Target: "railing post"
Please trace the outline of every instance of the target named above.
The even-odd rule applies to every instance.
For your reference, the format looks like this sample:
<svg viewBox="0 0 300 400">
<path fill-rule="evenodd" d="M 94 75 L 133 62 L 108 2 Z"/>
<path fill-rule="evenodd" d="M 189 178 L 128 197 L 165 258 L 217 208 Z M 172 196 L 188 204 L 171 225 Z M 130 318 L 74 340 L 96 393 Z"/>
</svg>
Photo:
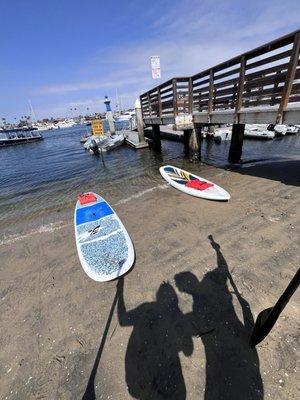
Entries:
<svg viewBox="0 0 300 400">
<path fill-rule="evenodd" d="M 293 83 L 295 76 L 298 63 L 300 44 L 300 31 L 295 36 L 291 55 L 288 68 L 283 92 L 277 115 L 276 122 L 277 124 L 281 124 L 283 120 L 283 113 L 288 103 L 292 88 Z"/>
<path fill-rule="evenodd" d="M 172 79 L 173 91 L 173 103 L 174 117 L 176 117 L 178 112 L 177 94 L 177 81 L 176 79 Z"/>
<path fill-rule="evenodd" d="M 149 112 L 150 118 L 152 115 L 152 107 L 151 106 L 150 95 L 148 91 L 147 96 L 148 102 Z"/>
<path fill-rule="evenodd" d="M 141 111 L 143 121 L 145 116 L 144 115 L 144 109 L 142 101 L 142 96 L 139 96 L 140 103 L 141 105 Z"/>
<path fill-rule="evenodd" d="M 192 114 L 193 112 L 193 82 L 191 76 L 189 79 L 189 85 L 188 98 L 189 104 L 188 111 L 189 109 L 189 114 Z"/>
<path fill-rule="evenodd" d="M 158 106 L 159 118 L 162 118 L 162 105 L 161 100 L 160 87 L 158 87 L 157 90 Z"/>
<path fill-rule="evenodd" d="M 211 121 L 211 116 L 213 109 L 213 105 L 214 87 L 214 74 L 212 68 L 210 71 L 209 89 L 209 93 L 208 110 L 208 123 L 212 122 Z"/>
<path fill-rule="evenodd" d="M 270 103 L 271 106 L 276 104 L 276 94 L 279 87 L 279 83 L 278 81 L 274 83 L 273 92 L 273 94 L 271 98 Z M 277 75 L 281 74 L 282 70 L 278 71 L 277 70 L 276 75 Z"/>
<path fill-rule="evenodd" d="M 241 56 L 240 69 L 239 80 L 238 84 L 237 95 L 235 107 L 235 112 L 234 121 L 235 123 L 239 123 L 239 112 L 242 106 L 242 101 L 244 88 L 245 78 L 246 61 L 245 56 Z"/>
</svg>

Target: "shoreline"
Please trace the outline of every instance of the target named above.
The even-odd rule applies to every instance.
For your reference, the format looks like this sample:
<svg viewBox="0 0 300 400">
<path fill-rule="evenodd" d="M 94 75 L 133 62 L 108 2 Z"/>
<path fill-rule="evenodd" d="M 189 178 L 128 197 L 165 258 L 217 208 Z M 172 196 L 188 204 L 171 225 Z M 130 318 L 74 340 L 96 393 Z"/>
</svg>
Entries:
<svg viewBox="0 0 300 400">
<path fill-rule="evenodd" d="M 236 165 L 230 164 L 222 167 L 213 165 L 208 163 L 190 164 L 190 171 L 201 176 L 201 174 L 208 179 L 213 180 L 215 176 L 228 172 L 235 172 L 240 174 L 274 180 L 279 180 L 288 185 L 300 186 L 300 180 L 298 172 L 300 169 L 300 160 L 296 159 L 284 159 L 280 158 L 276 160 L 250 160 Z M 73 202 L 69 197 L 67 202 L 54 205 L 49 204 L 47 208 L 33 211 L 31 213 L 20 216 L 11 216 L 0 221 L 0 232 L 4 232 L 0 237 L 0 245 L 8 237 L 15 237 L 17 231 L 21 235 L 26 235 L 28 232 L 41 229 L 45 226 L 62 223 L 66 219 L 70 218 L 70 211 L 74 212 L 74 207 L 76 200 L 76 196 L 79 191 L 74 190 Z M 151 174 L 151 178 L 144 183 L 141 189 L 135 187 L 134 183 L 131 182 L 133 193 L 129 194 L 131 190 L 127 190 L 127 195 L 124 199 L 121 192 L 115 191 L 113 183 L 105 190 L 108 194 L 101 194 L 114 206 L 124 204 L 132 198 L 137 198 L 161 186 L 168 187 L 168 185 L 155 168 Z M 174 166 L 181 168 L 188 168 L 176 159 Z M 100 191 L 97 187 L 92 189 Z M 118 184 L 123 183 L 122 179 Z M 23 229 L 28 226 L 27 230 Z"/>
</svg>

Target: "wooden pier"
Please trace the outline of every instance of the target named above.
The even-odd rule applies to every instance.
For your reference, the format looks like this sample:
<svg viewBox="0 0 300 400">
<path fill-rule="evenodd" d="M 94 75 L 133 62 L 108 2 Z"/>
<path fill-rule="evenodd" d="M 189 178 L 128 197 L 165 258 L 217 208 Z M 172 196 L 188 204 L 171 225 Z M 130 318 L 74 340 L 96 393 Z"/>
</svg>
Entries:
<svg viewBox="0 0 300 400">
<path fill-rule="evenodd" d="M 140 99 L 144 124 L 152 127 L 154 140 L 159 141 L 159 125 L 175 124 L 176 128 L 185 131 L 185 136 L 191 152 L 191 159 L 195 160 L 199 159 L 200 134 L 201 128 L 206 125 L 229 123 L 233 124 L 233 132 L 229 158 L 233 162 L 239 161 L 242 151 L 243 137 L 245 124 L 300 124 L 300 64 L 299 59 L 300 37 L 300 29 L 206 70 L 189 77 L 178 77 L 169 80 L 141 95 Z"/>
</svg>

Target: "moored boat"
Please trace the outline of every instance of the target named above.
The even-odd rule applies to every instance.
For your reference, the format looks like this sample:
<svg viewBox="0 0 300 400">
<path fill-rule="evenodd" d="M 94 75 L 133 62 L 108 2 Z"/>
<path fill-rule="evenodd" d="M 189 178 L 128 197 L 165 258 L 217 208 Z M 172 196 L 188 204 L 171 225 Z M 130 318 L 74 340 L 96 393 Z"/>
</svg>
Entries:
<svg viewBox="0 0 300 400">
<path fill-rule="evenodd" d="M 275 135 L 276 134 L 272 131 L 268 130 L 262 125 L 261 126 L 257 125 L 246 125 L 244 133 L 244 137 L 249 139 L 253 139 L 268 140 L 274 139 Z"/>
<path fill-rule="evenodd" d="M 42 135 L 39 133 L 35 131 L 21 132 L 15 132 L 11 131 L 13 132 L 0 132 L 0 147 L 8 146 L 12 145 L 23 144 L 38 141 L 43 139 Z"/>
<path fill-rule="evenodd" d="M 112 150 L 120 146 L 124 143 L 124 135 L 119 133 L 111 136 L 105 135 L 101 136 L 97 135 L 90 136 L 84 145 L 84 148 L 91 151 L 93 154 L 97 154 L 101 152 L 102 151 L 104 152 Z"/>
<path fill-rule="evenodd" d="M 214 140 L 216 143 L 220 143 L 223 141 L 231 140 L 232 133 L 231 130 L 233 128 L 227 127 L 216 128 L 214 135 Z"/>
</svg>

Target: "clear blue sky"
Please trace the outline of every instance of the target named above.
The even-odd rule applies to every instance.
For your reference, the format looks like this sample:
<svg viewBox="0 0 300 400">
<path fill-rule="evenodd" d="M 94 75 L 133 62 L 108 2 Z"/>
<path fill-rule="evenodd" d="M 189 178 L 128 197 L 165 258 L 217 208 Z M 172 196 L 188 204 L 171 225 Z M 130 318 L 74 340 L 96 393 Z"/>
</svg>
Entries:
<svg viewBox="0 0 300 400">
<path fill-rule="evenodd" d="M 138 94 L 157 83 L 151 80 L 149 56 L 161 55 L 162 80 L 177 75 L 189 75 L 300 27 L 300 1 L 291 0 L 253 1 L 170 0 L 123 0 L 108 1 L 98 0 L 0 0 L 1 12 L 0 37 L 1 58 L 0 67 L 0 116 L 12 121 L 29 112 L 28 100 L 31 101 L 38 118 L 49 116 L 66 116 L 71 114 L 70 109 L 75 107 L 82 112 L 103 110 L 103 98 L 106 93 L 114 99 L 117 90 L 125 106 L 130 106 Z"/>
</svg>

